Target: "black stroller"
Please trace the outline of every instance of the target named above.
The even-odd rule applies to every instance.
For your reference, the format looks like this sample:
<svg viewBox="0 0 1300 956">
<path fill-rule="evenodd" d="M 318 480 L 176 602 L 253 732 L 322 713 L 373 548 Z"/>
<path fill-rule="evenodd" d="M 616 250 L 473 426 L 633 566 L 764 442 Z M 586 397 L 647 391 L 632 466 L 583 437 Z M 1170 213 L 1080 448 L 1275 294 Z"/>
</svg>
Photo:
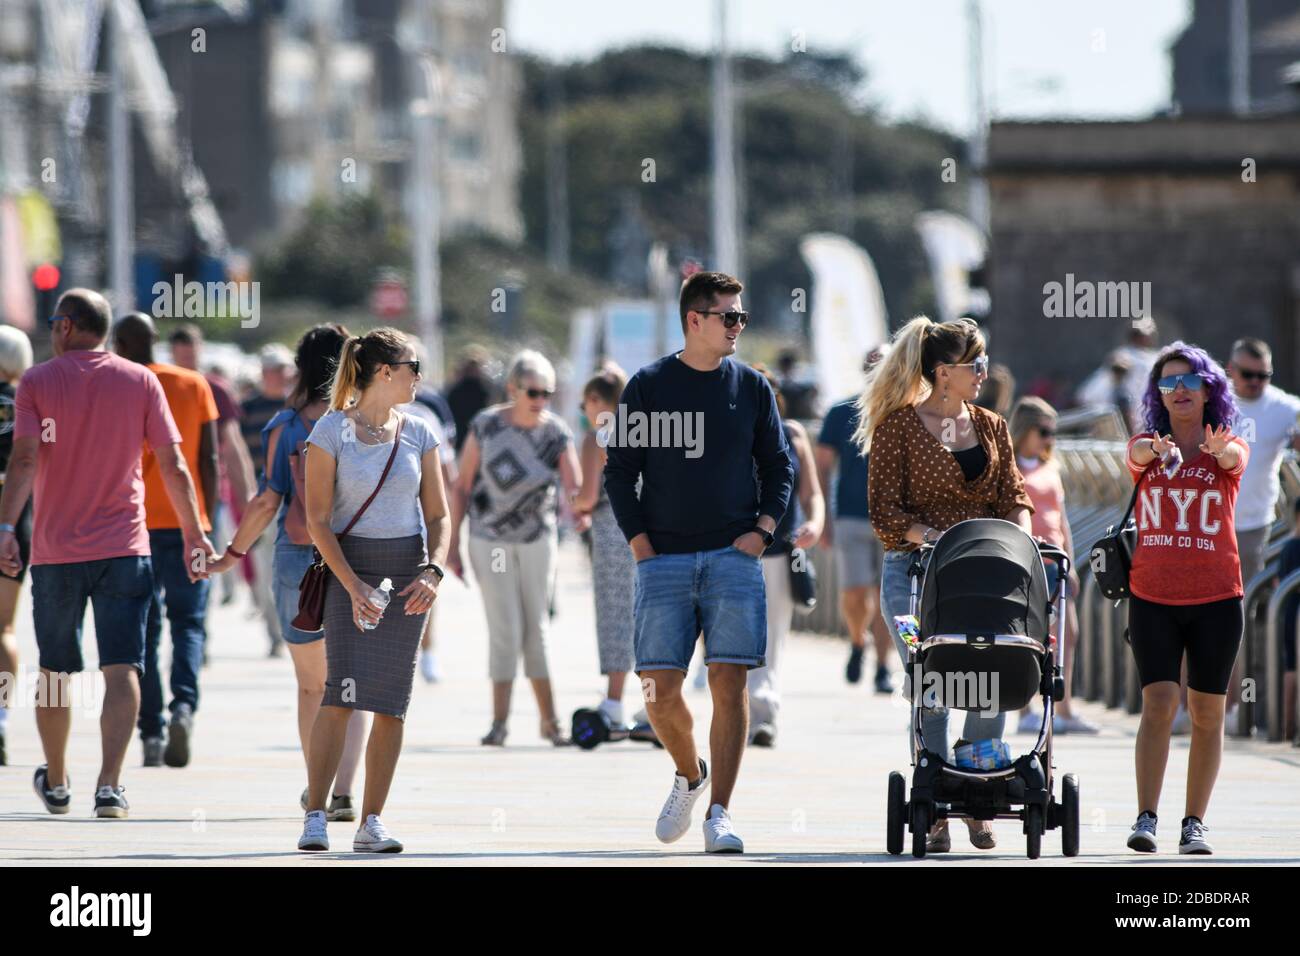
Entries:
<svg viewBox="0 0 1300 956">
<path fill-rule="evenodd" d="M 1056 616 L 1057 648 L 1064 647 L 1064 584 L 1070 568 L 1069 556 L 1053 546 L 1039 544 L 1014 523 L 998 519 L 971 519 L 951 526 L 933 546 L 916 551 L 910 565 L 912 614 L 919 619 L 919 634 L 908 655 L 913 688 L 911 726 L 913 772 L 910 799 L 906 799 L 904 775 L 892 771 L 888 783 L 887 850 L 895 856 L 903 852 L 905 826 L 911 828 L 913 857 L 924 857 L 929 828 L 943 818 L 1016 819 L 1023 821 L 1029 859 L 1039 858 L 1044 830 L 1061 828 L 1064 856 L 1077 856 L 1079 845 L 1079 787 L 1075 774 L 1064 775 L 1060 802 L 1053 801 L 1052 704 L 1063 698 L 1065 689 L 1055 651 L 1049 645 L 1053 610 Z M 1039 693 L 1043 699 L 1043 723 L 1033 750 L 999 770 L 975 770 L 958 767 L 926 747 L 922 727 L 922 703 L 1015 713 Z M 1049 595 L 1043 560 L 1056 560 L 1059 570 L 1055 592 Z M 978 707 L 961 691 L 992 686 Z"/>
</svg>

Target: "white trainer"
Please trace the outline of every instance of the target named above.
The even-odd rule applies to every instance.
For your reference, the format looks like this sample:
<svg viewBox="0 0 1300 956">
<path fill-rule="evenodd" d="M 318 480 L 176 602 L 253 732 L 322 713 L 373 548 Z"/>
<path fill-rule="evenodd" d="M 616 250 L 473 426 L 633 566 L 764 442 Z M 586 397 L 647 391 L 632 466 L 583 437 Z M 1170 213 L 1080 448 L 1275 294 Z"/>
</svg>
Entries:
<svg viewBox="0 0 1300 956">
<path fill-rule="evenodd" d="M 306 812 L 303 832 L 298 842 L 298 849 L 309 851 L 327 851 L 329 847 L 326 813 L 322 810 Z"/>
<path fill-rule="evenodd" d="M 615 700 L 606 698 L 598 705 L 598 709 L 606 714 L 611 724 L 616 727 L 622 727 L 626 725 L 625 714 L 623 704 L 621 700 Z"/>
<path fill-rule="evenodd" d="M 421 650 L 419 657 L 419 666 L 422 678 L 428 683 L 437 683 L 441 678 L 441 673 L 434 652 L 429 650 Z"/>
<path fill-rule="evenodd" d="M 692 810 L 695 803 L 706 790 L 709 780 L 707 764 L 704 759 L 699 760 L 701 775 L 699 780 L 692 786 L 684 776 L 679 773 L 674 775 L 673 789 L 664 805 L 655 827 L 656 836 L 662 843 L 672 843 L 681 838 L 690 827 Z"/>
<path fill-rule="evenodd" d="M 733 830 L 731 819 L 726 809 L 714 803 L 711 807 L 704 823 L 705 853 L 744 853 L 743 841 Z"/>
<path fill-rule="evenodd" d="M 403 851 L 403 845 L 390 835 L 377 815 L 370 814 L 359 828 L 354 838 L 353 849 L 358 852 L 399 853 Z"/>
</svg>

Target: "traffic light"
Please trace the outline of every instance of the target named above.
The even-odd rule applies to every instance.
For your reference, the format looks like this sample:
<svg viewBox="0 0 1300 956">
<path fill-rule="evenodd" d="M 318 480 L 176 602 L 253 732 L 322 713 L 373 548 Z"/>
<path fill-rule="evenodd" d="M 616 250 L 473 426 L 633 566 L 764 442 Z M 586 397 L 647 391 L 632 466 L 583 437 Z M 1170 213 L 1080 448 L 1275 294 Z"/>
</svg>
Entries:
<svg viewBox="0 0 1300 956">
<path fill-rule="evenodd" d="M 32 281 L 35 291 L 37 328 L 52 315 L 57 301 L 61 274 L 58 266 L 52 263 L 42 263 L 33 270 Z"/>
</svg>

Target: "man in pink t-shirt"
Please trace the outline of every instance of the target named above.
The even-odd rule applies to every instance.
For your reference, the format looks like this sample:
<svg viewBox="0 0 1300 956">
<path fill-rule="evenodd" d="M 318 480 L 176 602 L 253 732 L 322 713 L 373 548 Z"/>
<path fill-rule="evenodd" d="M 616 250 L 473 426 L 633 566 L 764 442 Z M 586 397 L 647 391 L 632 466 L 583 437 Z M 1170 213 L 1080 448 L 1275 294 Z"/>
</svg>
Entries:
<svg viewBox="0 0 1300 956">
<path fill-rule="evenodd" d="M 157 377 L 149 370 L 103 350 L 112 316 L 107 300 L 93 290 L 71 289 L 62 295 L 49 322 L 53 359 L 28 369 L 18 386 L 13 448 L 0 505 L 0 570 L 13 574 L 22 566 L 14 526 L 31 494 L 35 529 L 32 548 L 33 612 L 44 694 L 37 694 L 36 717 L 47 763 L 37 769 L 33 785 L 50 813 L 65 814 L 71 807 L 65 760 L 71 722 L 68 695 L 53 692 L 73 673 L 82 671 L 81 635 L 86 603 L 93 605 L 99 664 L 106 684 L 102 718 L 103 758 L 95 795 L 95 816 L 124 819 L 129 811 L 118 780 L 139 707 L 146 620 L 154 587 L 141 469 L 141 450 L 146 441 L 157 456 L 168 496 L 179 517 L 191 579 L 206 577 L 207 562 L 216 557 L 200 523 L 194 486 L 180 449 L 180 438 Z"/>
</svg>

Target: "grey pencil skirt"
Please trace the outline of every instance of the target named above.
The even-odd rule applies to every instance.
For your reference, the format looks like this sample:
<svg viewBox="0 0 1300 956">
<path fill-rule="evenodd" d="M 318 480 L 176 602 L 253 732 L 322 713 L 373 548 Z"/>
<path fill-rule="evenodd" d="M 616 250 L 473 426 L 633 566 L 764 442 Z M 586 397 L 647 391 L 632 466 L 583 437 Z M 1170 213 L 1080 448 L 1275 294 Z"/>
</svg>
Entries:
<svg viewBox="0 0 1300 956">
<path fill-rule="evenodd" d="M 348 535 L 339 542 L 350 567 L 366 583 L 377 588 L 385 577 L 391 578 L 393 598 L 375 630 L 361 631 L 353 621 L 351 597 L 334 576 L 330 577 L 324 608 L 324 636 L 327 658 L 327 675 L 322 705 L 357 709 L 404 719 L 410 701 L 418 648 L 427 615 L 407 615 L 402 608 L 406 599 L 396 595 L 414 579 L 418 568 L 426 559 L 421 535 L 392 539 L 361 538 Z"/>
</svg>

